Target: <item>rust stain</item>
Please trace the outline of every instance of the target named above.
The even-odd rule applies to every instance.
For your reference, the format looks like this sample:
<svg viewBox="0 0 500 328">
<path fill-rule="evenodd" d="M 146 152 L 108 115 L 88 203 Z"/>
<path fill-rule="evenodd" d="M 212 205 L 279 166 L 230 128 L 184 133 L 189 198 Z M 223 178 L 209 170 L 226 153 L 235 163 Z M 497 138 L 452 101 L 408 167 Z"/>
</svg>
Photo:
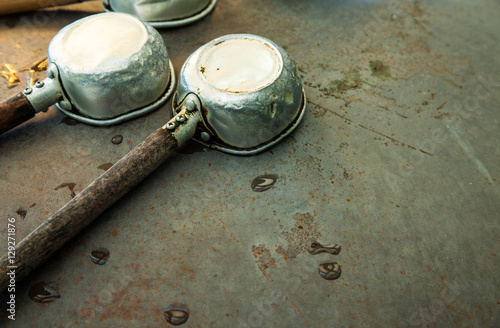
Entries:
<svg viewBox="0 0 500 328">
<path fill-rule="evenodd" d="M 437 106 L 436 110 L 440 110 L 441 109 L 447 104 L 447 101 L 446 101 L 438 107 Z"/>
<path fill-rule="evenodd" d="M 259 269 L 269 282 L 272 282 L 273 280 L 270 275 L 266 273 L 266 271 L 262 269 L 263 268 L 259 266 Z"/>
<path fill-rule="evenodd" d="M 296 258 L 298 254 L 307 252 L 311 243 L 317 240 L 321 236 L 318 225 L 314 221 L 314 217 L 308 213 L 300 214 L 302 213 L 298 213 L 293 217 L 297 222 L 296 228 L 292 228 L 290 232 L 282 232 L 288 244 L 286 248 L 279 246 L 276 251 L 283 256 L 284 260 Z"/>
<path fill-rule="evenodd" d="M 276 263 L 275 259 L 271 256 L 271 254 L 270 250 L 265 247 L 264 245 L 260 245 L 258 246 L 252 245 L 252 252 L 257 264 L 260 271 L 261 271 L 268 281 L 273 281 L 272 279 L 266 271 L 266 269 L 270 268 L 274 268 L 276 267 Z"/>
<path fill-rule="evenodd" d="M 309 322 L 301 313 L 298 309 L 290 300 L 287 296 L 286 296 L 285 295 L 287 303 L 291 306 L 300 318 L 301 318 L 307 325 Z"/>
<path fill-rule="evenodd" d="M 181 274 L 183 275 L 187 275 L 189 279 L 195 279 L 195 271 L 191 268 L 184 265 L 182 265 L 180 266 Z"/>
</svg>

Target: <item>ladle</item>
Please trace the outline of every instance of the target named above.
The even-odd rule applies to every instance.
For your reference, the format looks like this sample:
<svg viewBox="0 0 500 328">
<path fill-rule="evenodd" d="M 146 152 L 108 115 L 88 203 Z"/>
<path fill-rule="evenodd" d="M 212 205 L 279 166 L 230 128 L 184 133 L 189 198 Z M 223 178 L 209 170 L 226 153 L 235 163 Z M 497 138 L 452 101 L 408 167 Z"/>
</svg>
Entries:
<svg viewBox="0 0 500 328">
<path fill-rule="evenodd" d="M 203 46 L 190 56 L 183 66 L 174 109 L 175 116 L 109 169 L 17 245 L 14 260 L 9 264 L 9 256 L 0 258 L 0 293 L 7 287 L 9 278 L 7 274 L 8 270 L 15 270 L 16 280 L 20 280 L 48 258 L 105 210 L 153 171 L 173 153 L 194 136 L 207 145 L 226 152 L 240 154 L 254 154 L 267 149 L 290 133 L 298 124 L 304 113 L 306 100 L 295 63 L 283 49 L 268 39 L 249 34 L 224 36 L 214 40 Z"/>
<path fill-rule="evenodd" d="M 96 125 L 112 125 L 142 115 L 161 106 L 173 93 L 175 82 L 175 75 L 162 37 L 154 28 L 131 15 L 120 13 L 102 13 L 86 17 L 64 27 L 51 41 L 48 49 L 49 63 L 47 78 L 36 83 L 33 88 L 28 88 L 16 95 L 0 103 L 0 134 L 5 132 L 30 119 L 37 113 L 54 104 L 68 116 L 85 123 Z"/>
<path fill-rule="evenodd" d="M 156 27 L 163 28 L 176 27 L 192 23 L 201 19 L 211 12 L 215 6 L 218 0 L 117 0 L 101 0 L 105 11 L 121 12 L 134 15 Z M 76 3 L 85 1 L 87 0 L 24 0 L 20 2 L 15 0 L 3 0 L 0 4 L 0 15 L 10 14 L 56 6 Z"/>
</svg>

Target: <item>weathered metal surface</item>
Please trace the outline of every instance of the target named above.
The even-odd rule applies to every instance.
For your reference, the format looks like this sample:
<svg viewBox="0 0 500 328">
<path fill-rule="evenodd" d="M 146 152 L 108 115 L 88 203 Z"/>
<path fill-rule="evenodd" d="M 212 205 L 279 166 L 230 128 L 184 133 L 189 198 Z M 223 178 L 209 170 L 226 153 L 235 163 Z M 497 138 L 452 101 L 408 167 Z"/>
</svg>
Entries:
<svg viewBox="0 0 500 328">
<path fill-rule="evenodd" d="M 155 172 L 99 218 L 75 240 L 16 289 L 16 322 L 2 318 L 2 327 L 32 326 L 98 327 L 168 327 L 164 310 L 171 305 L 189 309 L 186 327 L 421 326 L 448 327 L 494 325 L 498 320 L 498 239 L 500 154 L 497 106 L 500 96 L 500 38 L 498 1 L 265 1 L 220 0 L 212 13 L 203 20 L 180 29 L 161 31 L 177 74 L 186 58 L 201 45 L 221 35 L 240 32 L 262 35 L 282 46 L 295 60 L 308 97 L 307 112 L 297 131 L 271 150 L 252 157 L 232 156 L 194 145 Z M 108 128 L 73 123 L 54 107 L 0 137 L 0 204 L 2 252 L 6 252 L 7 218 L 15 218 L 18 242 L 102 173 L 101 165 L 117 161 L 170 118 L 171 103 L 146 116 Z M 0 65 L 8 63 L 19 69 L 45 57 L 49 41 L 65 24 L 103 9 L 97 1 L 45 12 L 0 18 Z M 45 305 L 31 301 L 28 289 L 41 281 L 56 283 L 60 297 Z M 325 280 L 317 273 L 321 263 L 339 263 L 342 273 L 337 280 Z M 326 253 L 312 255 L 307 251 L 313 242 L 341 245 L 342 251 L 337 255 Z M 262 192 L 252 191 L 252 182 L 258 176 L 277 174 L 275 185 Z M 0 80 L 2 100 L 23 90 L 28 72 L 17 73 L 23 83 L 9 90 L 6 80 Z M 104 265 L 94 265 L 88 254 L 102 246 L 112 254 Z M 118 145 L 110 141 L 118 134 L 124 138 Z"/>
</svg>

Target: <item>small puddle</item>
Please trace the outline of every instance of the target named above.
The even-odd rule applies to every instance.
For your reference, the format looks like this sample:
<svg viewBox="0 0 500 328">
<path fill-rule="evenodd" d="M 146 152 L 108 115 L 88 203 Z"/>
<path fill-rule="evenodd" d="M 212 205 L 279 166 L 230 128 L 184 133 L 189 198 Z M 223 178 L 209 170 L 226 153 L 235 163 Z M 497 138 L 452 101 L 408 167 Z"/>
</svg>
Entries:
<svg viewBox="0 0 500 328">
<path fill-rule="evenodd" d="M 100 265 L 104 265 L 110 257 L 110 253 L 108 249 L 101 247 L 91 251 L 90 256 L 91 261 L 96 264 Z"/>
<path fill-rule="evenodd" d="M 256 192 L 262 192 L 271 189 L 276 182 L 278 178 L 278 175 L 272 174 L 268 174 L 264 175 L 258 176 L 252 181 L 251 186 L 252 190 Z"/>
<path fill-rule="evenodd" d="M 123 136 L 121 135 L 115 135 L 111 140 L 111 141 L 113 144 L 117 144 L 117 145 L 122 143 L 123 140 Z"/>
<path fill-rule="evenodd" d="M 56 282 L 52 282 L 46 283 L 43 281 L 36 283 L 29 289 L 28 294 L 30 298 L 35 302 L 42 303 L 47 303 L 52 302 L 60 298 L 59 290 L 59 286 Z"/>
<path fill-rule="evenodd" d="M 186 306 L 175 306 L 171 304 L 165 309 L 164 314 L 165 320 L 169 323 L 175 326 L 180 325 L 186 323 L 189 317 L 189 312 Z"/>
<path fill-rule="evenodd" d="M 327 280 L 334 280 L 339 278 L 341 274 L 341 269 L 339 264 L 335 262 L 330 262 L 332 263 L 324 263 L 319 265 L 319 275 L 323 278 Z"/>
<path fill-rule="evenodd" d="M 21 208 L 19 208 L 16 212 L 16 214 L 18 214 L 22 220 L 23 219 L 26 217 L 27 213 L 27 211 Z"/>
<path fill-rule="evenodd" d="M 320 254 L 321 253 L 327 253 L 335 255 L 339 254 L 341 250 L 341 246 L 337 244 L 331 243 L 333 244 L 323 245 L 317 242 L 313 242 L 308 250 L 308 252 L 312 255 Z"/>
</svg>

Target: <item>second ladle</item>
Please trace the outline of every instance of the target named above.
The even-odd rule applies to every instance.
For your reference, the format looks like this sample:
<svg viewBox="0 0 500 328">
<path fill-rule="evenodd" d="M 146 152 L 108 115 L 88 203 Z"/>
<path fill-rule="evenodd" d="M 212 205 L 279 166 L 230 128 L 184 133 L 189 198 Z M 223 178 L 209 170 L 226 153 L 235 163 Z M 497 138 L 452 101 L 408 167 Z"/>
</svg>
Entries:
<svg viewBox="0 0 500 328">
<path fill-rule="evenodd" d="M 102 0 L 103 7 L 106 11 L 127 13 L 138 17 L 142 20 L 157 28 L 165 28 L 181 26 L 192 23 L 201 19 L 210 13 L 216 5 L 217 0 Z M 80 2 L 88 0 L 2 0 L 0 3 L 0 15 L 16 13 L 50 7 Z"/>
<path fill-rule="evenodd" d="M 175 76 L 163 39 L 155 29 L 132 15 L 120 13 L 102 13 L 83 18 L 61 29 L 50 43 L 48 51 L 50 65 L 47 71 L 47 78 L 36 83 L 33 88 L 27 88 L 22 92 L 0 103 L 0 134 L 5 132 L 30 119 L 36 114 L 54 104 L 68 116 L 84 123 L 95 125 L 109 125 L 133 118 L 155 109 L 166 102 L 174 90 Z"/>
<path fill-rule="evenodd" d="M 163 127 L 157 130 L 25 238 L 17 245 L 13 263 L 6 255 L 0 259 L 0 293 L 6 289 L 9 281 L 8 270 L 14 269 L 17 281 L 24 277 L 47 259 L 104 211 L 154 170 L 179 148 L 194 136 L 204 143 L 220 150 L 238 154 L 254 154 L 268 148 L 286 136 L 296 127 L 303 116 L 306 102 L 301 80 L 297 74 L 295 63 L 282 48 L 267 39 L 257 36 L 245 34 L 224 36 L 203 46 L 189 57 L 183 67 L 177 97 L 178 102 L 174 108 L 175 116 Z"/>
</svg>

